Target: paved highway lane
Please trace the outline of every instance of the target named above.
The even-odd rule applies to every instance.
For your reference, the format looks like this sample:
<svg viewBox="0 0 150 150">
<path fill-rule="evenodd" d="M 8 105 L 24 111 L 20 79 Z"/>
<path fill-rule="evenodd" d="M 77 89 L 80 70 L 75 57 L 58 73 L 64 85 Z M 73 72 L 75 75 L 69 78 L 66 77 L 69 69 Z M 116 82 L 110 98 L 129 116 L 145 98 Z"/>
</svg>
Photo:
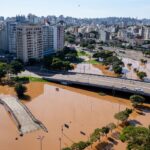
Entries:
<svg viewBox="0 0 150 150">
<path fill-rule="evenodd" d="M 122 91 L 137 92 L 140 94 L 147 95 L 149 95 L 150 97 L 150 83 L 142 82 L 134 80 L 130 80 L 121 78 L 116 78 L 101 76 L 94 75 L 82 74 L 77 74 L 79 73 L 73 74 L 69 74 L 70 73 L 66 74 L 59 74 L 43 75 L 43 77 L 49 80 L 54 81 L 64 81 L 70 83 L 74 83 L 84 85 L 89 85 L 93 86 L 106 87 L 112 89 L 117 89 Z"/>
</svg>

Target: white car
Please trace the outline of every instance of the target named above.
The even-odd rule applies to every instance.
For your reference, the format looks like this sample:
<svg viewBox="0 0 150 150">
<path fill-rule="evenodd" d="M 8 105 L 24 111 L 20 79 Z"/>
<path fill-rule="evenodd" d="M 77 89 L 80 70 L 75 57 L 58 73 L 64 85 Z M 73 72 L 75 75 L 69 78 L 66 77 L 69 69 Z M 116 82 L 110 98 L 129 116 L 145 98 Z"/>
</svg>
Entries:
<svg viewBox="0 0 150 150">
<path fill-rule="evenodd" d="M 141 88 L 135 88 L 136 91 L 144 92 L 145 91 Z"/>
</svg>

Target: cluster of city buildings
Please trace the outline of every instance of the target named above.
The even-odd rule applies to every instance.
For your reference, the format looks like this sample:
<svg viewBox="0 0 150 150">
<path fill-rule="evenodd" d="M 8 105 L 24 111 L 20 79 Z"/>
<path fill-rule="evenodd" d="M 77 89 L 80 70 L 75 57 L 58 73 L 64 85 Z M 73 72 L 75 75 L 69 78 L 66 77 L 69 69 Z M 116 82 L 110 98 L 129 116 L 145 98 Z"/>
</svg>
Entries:
<svg viewBox="0 0 150 150">
<path fill-rule="evenodd" d="M 30 58 L 40 59 L 44 57 L 43 56 L 51 54 L 63 49 L 64 45 L 64 32 L 68 31 L 76 36 L 76 41 L 80 42 L 79 34 L 84 38 L 92 38 L 105 43 L 109 42 L 113 43 L 117 43 L 121 41 L 125 46 L 144 46 L 144 48 L 150 48 L 150 42 L 145 44 L 145 41 L 150 41 L 150 20 L 146 19 L 144 20 L 140 20 L 132 18 L 102 18 L 88 19 L 86 18 L 82 19 L 70 17 L 65 17 L 62 15 L 58 17 L 54 16 L 40 17 L 30 14 L 26 17 L 22 15 L 15 16 L 17 17 L 5 18 L 0 16 L 0 50 L 7 51 L 16 54 L 17 57 L 25 62 L 28 62 Z"/>
<path fill-rule="evenodd" d="M 82 33 L 83 37 L 89 38 L 93 38 L 100 39 L 98 40 L 103 42 L 114 41 L 120 41 L 124 42 L 128 45 L 134 46 L 139 45 L 141 45 L 145 43 L 145 41 L 149 41 L 150 39 L 150 26 L 142 25 L 138 25 L 126 26 L 123 24 L 119 26 L 120 25 L 103 25 L 105 24 L 96 25 L 92 24 L 94 25 L 75 26 L 71 26 L 66 30 L 69 31 L 71 33 L 76 35 L 77 36 Z M 96 38 L 95 36 L 96 34 Z"/>
<path fill-rule="evenodd" d="M 36 59 L 38 60 L 42 58 L 46 55 L 62 50 L 64 46 L 64 28 L 63 24 L 59 23 L 55 24 L 50 23 L 47 19 L 43 17 L 40 18 L 34 15 L 30 14 L 29 13 L 28 17 L 22 16 L 18 16 L 10 18 L 4 19 L 4 17 L 0 17 L 0 50 L 7 51 L 16 54 L 17 58 L 22 60 L 24 62 L 28 62 L 30 58 L 31 59 Z"/>
</svg>

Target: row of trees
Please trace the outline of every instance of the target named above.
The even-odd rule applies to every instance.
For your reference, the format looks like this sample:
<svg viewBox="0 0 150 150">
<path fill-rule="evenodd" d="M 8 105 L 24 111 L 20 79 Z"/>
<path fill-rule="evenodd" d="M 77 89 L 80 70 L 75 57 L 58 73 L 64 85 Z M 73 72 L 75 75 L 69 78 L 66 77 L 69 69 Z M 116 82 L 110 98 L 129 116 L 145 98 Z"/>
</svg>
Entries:
<svg viewBox="0 0 150 150">
<path fill-rule="evenodd" d="M 64 47 L 63 51 L 61 51 L 55 54 L 47 56 L 44 57 L 43 61 L 44 67 L 48 68 L 46 69 L 59 70 L 69 70 L 73 69 L 73 65 L 70 63 L 78 61 L 78 54 L 76 50 L 72 50 L 68 47 Z"/>
<path fill-rule="evenodd" d="M 16 61 L 13 61 L 9 64 L 1 62 L 0 65 L 0 81 L 2 81 L 2 77 L 3 78 L 10 75 L 10 74 L 15 75 L 16 75 L 21 72 L 24 71 L 24 67 L 22 63 L 20 61 L 14 60 Z"/>
<path fill-rule="evenodd" d="M 77 143 L 75 143 L 70 147 L 65 148 L 62 150 L 82 150 L 89 146 L 90 144 L 91 146 L 94 142 L 99 141 L 100 141 L 102 136 L 107 136 L 108 133 L 111 132 L 117 127 L 116 124 L 112 123 L 109 124 L 101 128 L 99 128 L 95 129 L 93 133 L 90 135 L 89 140 L 85 142 L 81 141 Z M 114 117 L 118 120 L 122 121 L 122 124 L 124 124 L 128 121 L 127 120 L 132 112 L 132 109 L 127 109 L 125 110 L 115 114 Z"/>
<path fill-rule="evenodd" d="M 77 143 L 74 143 L 71 147 L 67 147 L 62 150 L 82 150 L 91 145 L 95 142 L 98 141 L 100 141 L 102 135 L 103 136 L 107 136 L 107 134 L 111 131 L 112 133 L 112 130 L 116 128 L 116 125 L 113 123 L 112 123 L 108 124 L 108 125 L 101 128 L 99 128 L 95 129 L 93 133 L 90 135 L 89 140 L 85 142 L 81 141 Z"/>
<path fill-rule="evenodd" d="M 128 126 L 126 127 L 125 127 L 120 135 L 120 137 L 119 137 L 122 142 L 127 142 L 127 149 L 130 150 L 149 150 L 150 148 L 150 125 L 149 128 L 142 127 L 138 126 L 139 127 L 132 126 Z M 134 108 L 136 108 L 140 106 L 145 102 L 145 98 L 143 96 L 137 95 L 134 95 L 130 96 L 130 99 Z M 126 112 L 121 112 L 117 114 L 116 113 L 115 117 L 120 120 L 124 122 L 125 121 L 127 121 L 128 115 L 128 113 Z M 128 111 L 130 113 L 131 111 L 132 110 Z"/>
<path fill-rule="evenodd" d="M 130 150 L 133 149 L 142 150 L 143 147 L 143 150 L 150 150 L 147 148 L 150 148 L 150 128 L 149 129 L 141 127 L 138 127 L 128 126 L 128 119 L 131 114 L 134 111 L 131 109 L 126 108 L 126 110 L 122 111 L 119 112 L 114 115 L 114 118 L 121 122 L 121 125 L 125 126 L 124 130 L 123 128 L 123 131 L 120 136 L 120 140 L 124 142 L 127 141 L 128 143 L 128 147 L 126 148 Z M 111 123 L 106 126 L 101 128 L 99 128 L 95 129 L 93 133 L 90 135 L 89 140 L 85 142 L 81 141 L 77 143 L 75 143 L 70 147 L 65 148 L 62 150 L 82 150 L 91 145 L 95 142 L 101 140 L 101 136 L 107 136 L 108 133 L 116 128 L 116 125 L 113 123 Z M 130 95 L 130 100 L 131 100 L 134 107 L 136 107 L 142 104 L 145 100 L 145 98 L 139 95 L 132 95 L 131 97 Z M 142 142 L 143 143 L 138 143 L 138 141 Z"/>
<path fill-rule="evenodd" d="M 134 68 L 133 71 L 135 72 L 139 79 L 143 80 L 146 76 L 147 78 L 147 73 L 142 71 L 140 71 L 136 68 Z M 147 63 L 147 60 L 141 59 L 141 63 L 143 64 Z M 131 70 L 132 63 L 128 63 L 127 65 Z"/>
<path fill-rule="evenodd" d="M 124 111 L 122 111 L 116 114 L 115 115 L 114 117 L 118 120 L 122 122 L 124 125 L 126 123 L 128 118 L 132 112 L 132 109 L 127 109 Z M 139 107 L 145 102 L 145 98 L 143 96 L 137 95 L 132 95 L 131 94 L 130 99 L 132 103 L 132 106 L 135 108 Z"/>
</svg>

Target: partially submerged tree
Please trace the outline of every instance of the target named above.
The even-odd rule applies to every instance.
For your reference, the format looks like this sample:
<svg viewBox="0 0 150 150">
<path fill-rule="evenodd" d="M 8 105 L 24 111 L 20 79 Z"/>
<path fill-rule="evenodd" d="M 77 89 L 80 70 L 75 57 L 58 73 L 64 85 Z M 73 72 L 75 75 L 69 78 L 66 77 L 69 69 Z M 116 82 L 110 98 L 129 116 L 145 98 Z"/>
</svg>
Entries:
<svg viewBox="0 0 150 150">
<path fill-rule="evenodd" d="M 122 122 L 124 125 L 126 123 L 129 117 L 132 112 L 132 109 L 127 109 L 125 110 L 115 114 L 114 117 L 118 120 Z"/>
<path fill-rule="evenodd" d="M 107 126 L 112 133 L 112 130 L 116 128 L 116 124 L 112 123 L 109 123 Z"/>
<path fill-rule="evenodd" d="M 17 85 L 16 83 L 15 90 L 16 92 L 18 97 L 21 98 L 25 95 L 24 94 L 27 90 L 27 88 L 23 85 L 19 83 Z"/>
<path fill-rule="evenodd" d="M 92 134 L 91 133 L 90 139 L 91 144 L 92 143 L 98 141 L 96 140 L 100 140 L 101 133 L 101 129 L 97 128 L 97 130 L 96 128 Z"/>
<path fill-rule="evenodd" d="M 107 136 L 107 134 L 108 134 L 110 129 L 106 126 L 107 127 L 102 127 L 101 132 Z"/>
<path fill-rule="evenodd" d="M 129 150 L 150 150 L 150 125 L 149 128 L 141 127 L 129 126 L 125 128 L 124 128 L 121 135 L 120 134 L 120 139 L 122 142 L 126 142 L 128 143 L 127 148 Z"/>
<path fill-rule="evenodd" d="M 90 142 L 86 141 L 88 142 L 79 141 L 81 142 L 75 143 L 71 146 L 71 150 L 83 150 L 90 145 Z"/>
<path fill-rule="evenodd" d="M 61 149 L 63 150 L 73 150 L 71 148 L 67 147 L 65 148 Z"/>
<path fill-rule="evenodd" d="M 145 100 L 146 99 L 142 96 L 138 95 L 134 95 L 130 96 L 130 98 L 131 102 L 132 100 L 133 107 L 137 107 L 138 105 L 142 105 Z"/>
</svg>

